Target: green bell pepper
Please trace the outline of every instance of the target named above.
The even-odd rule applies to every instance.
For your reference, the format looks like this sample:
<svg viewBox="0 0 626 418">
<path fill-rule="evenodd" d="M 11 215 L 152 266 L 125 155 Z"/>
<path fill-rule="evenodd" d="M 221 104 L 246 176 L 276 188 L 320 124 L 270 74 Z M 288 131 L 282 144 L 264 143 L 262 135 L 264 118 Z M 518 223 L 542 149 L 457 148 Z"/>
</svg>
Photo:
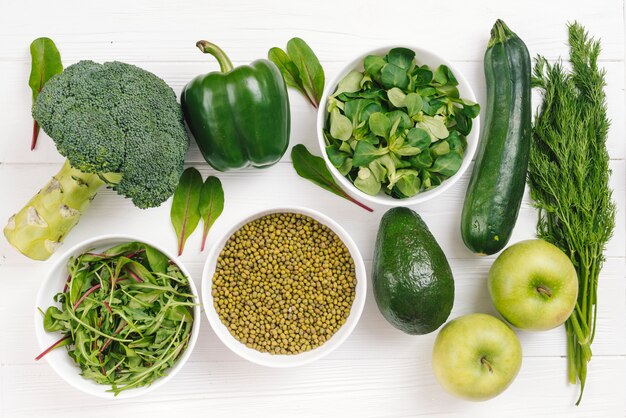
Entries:
<svg viewBox="0 0 626 418">
<path fill-rule="evenodd" d="M 206 161 L 214 168 L 221 171 L 246 167 L 251 165 L 255 167 L 268 167 L 279 161 L 288 147 L 290 128 L 290 110 L 287 90 L 284 79 L 276 65 L 263 58 L 250 64 L 234 68 L 229 58 L 219 47 L 206 41 L 200 41 L 196 44 L 202 52 L 212 54 L 218 61 L 221 71 L 197 76 L 186 85 L 182 92 L 181 103 L 186 121 Z"/>
</svg>

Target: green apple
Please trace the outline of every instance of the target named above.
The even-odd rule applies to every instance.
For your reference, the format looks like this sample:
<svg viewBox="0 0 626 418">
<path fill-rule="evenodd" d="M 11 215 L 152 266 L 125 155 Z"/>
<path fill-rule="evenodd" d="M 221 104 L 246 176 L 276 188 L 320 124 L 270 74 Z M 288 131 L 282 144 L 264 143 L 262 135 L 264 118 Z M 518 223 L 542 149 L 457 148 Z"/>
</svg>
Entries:
<svg viewBox="0 0 626 418">
<path fill-rule="evenodd" d="M 451 321 L 442 328 L 436 339 L 433 350 L 432 363 L 434 374 L 441 385 L 452 394 L 472 401 L 482 401 L 495 397 L 506 389 L 517 375 L 521 366 L 522 356 L 521 345 L 515 333 L 506 323 L 490 315 L 478 313 L 463 316 Z"/>
<path fill-rule="evenodd" d="M 503 251 L 493 264 L 488 274 L 488 289 L 495 308 L 510 323 L 518 328 L 530 330 L 545 330 L 554 328 L 562 324 L 571 315 L 576 303 L 578 292 L 578 283 L 576 271 L 570 259 L 557 247 L 543 240 L 536 239 L 518 242 Z"/>
</svg>

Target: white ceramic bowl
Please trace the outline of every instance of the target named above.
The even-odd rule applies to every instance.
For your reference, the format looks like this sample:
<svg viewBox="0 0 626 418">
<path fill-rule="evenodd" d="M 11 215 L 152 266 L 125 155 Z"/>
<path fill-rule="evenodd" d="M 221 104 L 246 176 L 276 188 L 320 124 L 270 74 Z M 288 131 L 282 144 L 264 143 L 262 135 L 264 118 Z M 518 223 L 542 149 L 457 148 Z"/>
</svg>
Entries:
<svg viewBox="0 0 626 418">
<path fill-rule="evenodd" d="M 358 55 L 347 64 L 327 85 L 322 97 L 317 117 L 317 135 L 322 154 L 328 168 L 334 177 L 343 187 L 349 193 L 357 199 L 387 206 L 406 206 L 425 202 L 439 195 L 454 185 L 465 172 L 469 166 L 475 154 L 477 148 L 480 128 L 480 121 L 478 117 L 473 120 L 473 127 L 467 138 L 467 146 L 461 167 L 454 175 L 447 179 L 440 185 L 430 190 L 419 193 L 413 197 L 402 199 L 397 199 L 385 194 L 382 190 L 375 196 L 369 195 L 359 190 L 332 165 L 325 151 L 325 142 L 323 132 L 325 121 L 328 114 L 327 109 L 328 98 L 333 94 L 340 80 L 352 70 L 363 71 L 363 59 L 369 55 L 384 55 L 392 48 L 403 47 L 413 50 L 416 54 L 416 61 L 418 65 L 427 65 L 433 69 L 442 64 L 449 67 L 459 83 L 458 88 L 461 97 L 470 101 L 477 102 L 475 95 L 471 87 L 459 69 L 446 59 L 427 49 L 408 45 L 391 45 L 377 48 Z"/>
<path fill-rule="evenodd" d="M 235 353 L 251 362 L 270 367 L 283 368 L 300 366 L 312 362 L 325 356 L 341 345 L 348 337 L 355 327 L 361 315 L 365 303 L 366 293 L 366 273 L 362 257 L 355 243 L 343 228 L 337 223 L 328 217 L 314 210 L 300 207 L 281 207 L 264 210 L 250 215 L 235 223 L 211 248 L 203 271 L 201 292 L 204 310 L 213 329 L 222 342 Z M 357 282 L 355 292 L 355 296 L 350 313 L 346 321 L 334 335 L 322 345 L 309 351 L 293 355 L 282 355 L 265 353 L 249 348 L 232 336 L 217 314 L 212 295 L 212 280 L 215 270 L 218 257 L 228 239 L 245 224 L 269 214 L 286 212 L 302 214 L 310 217 L 331 229 L 342 241 L 348 249 L 354 261 Z"/>
<path fill-rule="evenodd" d="M 49 306 L 54 305 L 53 296 L 62 291 L 67 278 L 66 265 L 69 257 L 78 255 L 90 249 L 103 250 L 120 243 L 136 241 L 143 242 L 150 245 L 164 254 L 176 263 L 182 272 L 188 277 L 190 289 L 198 303 L 200 297 L 188 271 L 182 263 L 168 251 L 157 244 L 143 239 L 124 235 L 103 235 L 81 242 L 68 250 L 54 262 L 42 283 L 37 295 L 34 313 L 36 336 L 42 351 L 49 347 L 60 338 L 61 332 L 45 332 L 43 325 L 43 317 L 38 307 L 45 311 Z M 193 309 L 194 320 L 188 345 L 183 353 L 174 366 L 167 370 L 166 375 L 153 382 L 150 386 L 146 386 L 125 390 L 116 396 L 111 392 L 107 392 L 111 387 L 85 378 L 80 375 L 80 369 L 69 356 L 65 348 L 61 347 L 48 353 L 44 358 L 57 374 L 68 383 L 77 389 L 94 396 L 113 399 L 121 399 L 134 397 L 145 394 L 156 389 L 164 384 L 179 372 L 191 355 L 199 333 L 201 316 L 199 302 Z"/>
</svg>

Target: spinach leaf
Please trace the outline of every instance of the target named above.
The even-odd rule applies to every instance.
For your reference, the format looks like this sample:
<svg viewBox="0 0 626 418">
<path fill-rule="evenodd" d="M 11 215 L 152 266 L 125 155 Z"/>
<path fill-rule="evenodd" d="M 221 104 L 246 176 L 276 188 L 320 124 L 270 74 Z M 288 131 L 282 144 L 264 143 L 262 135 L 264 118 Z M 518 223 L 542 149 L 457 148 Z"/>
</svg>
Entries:
<svg viewBox="0 0 626 418">
<path fill-rule="evenodd" d="M 389 89 L 393 87 L 397 87 L 401 89 L 407 88 L 409 84 L 409 78 L 405 69 L 402 68 L 390 63 L 387 63 L 382 67 L 381 72 L 381 82 L 384 88 Z"/>
<path fill-rule="evenodd" d="M 321 157 L 313 156 L 303 144 L 298 144 L 292 148 L 291 157 L 294 168 L 300 176 L 337 195 L 346 199 L 372 213 L 372 209 L 357 201 L 339 187 L 328 170 L 324 161 Z"/>
<path fill-rule="evenodd" d="M 177 236 L 178 246 L 178 256 L 182 254 L 186 240 L 193 232 L 197 226 L 200 219 L 199 204 L 201 188 L 203 184 L 201 175 L 196 168 L 190 167 L 185 170 L 182 174 L 174 194 L 170 214 L 171 220 Z"/>
<path fill-rule="evenodd" d="M 300 38 L 295 37 L 289 40 L 287 44 L 287 53 L 299 71 L 301 83 L 308 95 L 316 105 L 316 108 L 319 107 L 320 100 L 323 92 L 325 81 L 324 71 L 318 59 L 310 47 Z"/>
<path fill-rule="evenodd" d="M 389 51 L 385 57 L 387 62 L 396 66 L 402 69 L 406 72 L 410 72 L 415 64 L 415 51 L 405 48 L 394 48 Z"/>
<path fill-rule="evenodd" d="M 63 68 L 59 51 L 53 41 L 50 38 L 44 37 L 33 40 L 30 46 L 31 61 L 31 72 L 29 78 L 29 85 L 32 91 L 32 102 L 34 103 L 44 85 L 51 77 L 62 72 Z M 31 145 L 31 152 L 36 146 L 38 136 L 40 129 L 37 122 L 34 121 Z"/>
<path fill-rule="evenodd" d="M 201 249 L 203 252 L 209 230 L 214 223 L 221 214 L 224 207 L 224 193 L 221 182 L 218 177 L 209 176 L 205 181 L 201 188 L 198 206 L 199 213 L 204 223 L 203 230 Z"/>
<path fill-rule="evenodd" d="M 318 108 L 320 104 L 320 100 L 324 89 L 325 78 L 323 69 L 317 57 L 305 41 L 300 38 L 293 38 L 288 41 L 286 51 L 276 47 L 270 49 L 268 53 L 268 59 L 274 63 L 280 71 L 287 85 L 300 91 L 314 108 Z"/>
</svg>

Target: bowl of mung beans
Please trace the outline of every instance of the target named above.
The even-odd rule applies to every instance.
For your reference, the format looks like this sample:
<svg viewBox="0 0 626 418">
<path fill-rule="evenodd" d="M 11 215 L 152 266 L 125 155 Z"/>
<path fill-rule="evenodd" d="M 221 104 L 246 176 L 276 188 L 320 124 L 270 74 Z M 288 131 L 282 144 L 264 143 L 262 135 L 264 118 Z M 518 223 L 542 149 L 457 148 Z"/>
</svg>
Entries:
<svg viewBox="0 0 626 418">
<path fill-rule="evenodd" d="M 205 313 L 214 331 L 223 343 L 235 353 L 251 362 L 270 367 L 294 367 L 312 362 L 330 353 L 344 342 L 355 328 L 363 309 L 366 295 L 366 274 L 363 260 L 355 243 L 340 225 L 325 215 L 311 209 L 298 207 L 284 207 L 260 211 L 248 216 L 235 223 L 211 248 L 203 271 L 201 292 Z"/>
</svg>

